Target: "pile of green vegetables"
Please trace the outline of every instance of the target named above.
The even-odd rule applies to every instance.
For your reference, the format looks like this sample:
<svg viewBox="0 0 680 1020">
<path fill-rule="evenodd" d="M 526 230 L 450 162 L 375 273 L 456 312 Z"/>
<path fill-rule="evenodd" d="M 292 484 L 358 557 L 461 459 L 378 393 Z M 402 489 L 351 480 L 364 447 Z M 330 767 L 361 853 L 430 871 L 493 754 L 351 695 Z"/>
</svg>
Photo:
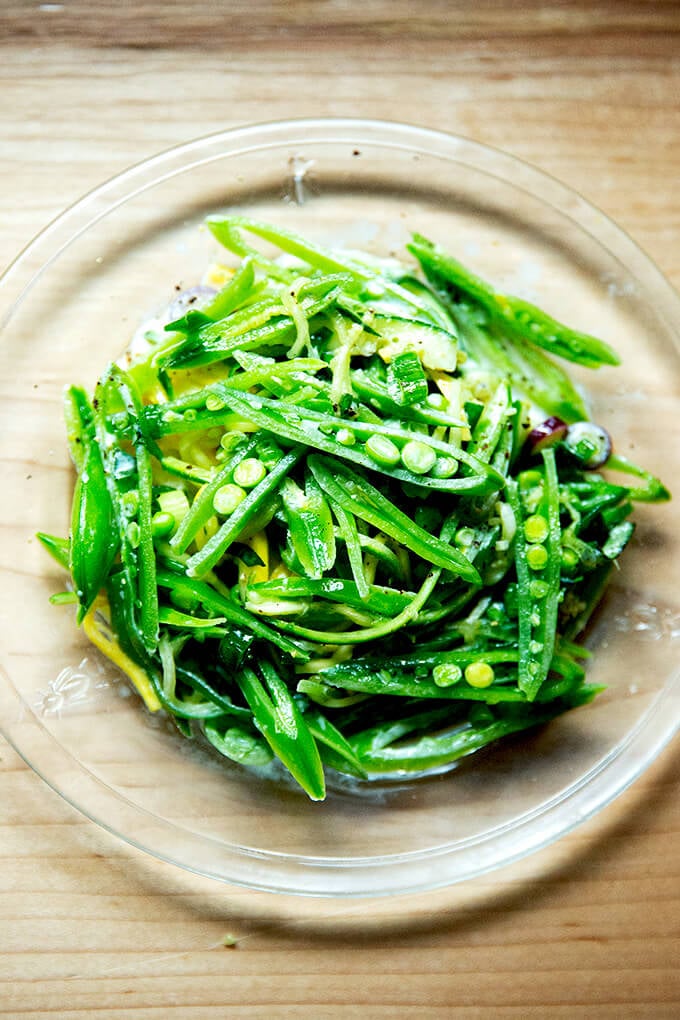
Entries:
<svg viewBox="0 0 680 1020">
<path fill-rule="evenodd" d="M 92 398 L 76 386 L 66 392 L 67 436 L 77 473 L 70 538 L 39 537 L 71 574 L 74 591 L 54 596 L 56 602 L 78 601 L 78 618 L 94 642 L 125 670 L 151 710 L 164 709 L 185 736 L 206 740 L 224 756 L 255 768 L 279 759 L 313 800 L 325 796 L 324 765 L 354 777 L 424 773 L 590 701 L 599 690 L 584 679 L 585 648 L 575 643 L 599 601 L 613 565 L 632 536 L 631 503 L 669 498 L 659 480 L 612 452 L 607 434 L 591 422 L 581 394 L 555 356 L 591 368 L 618 363 L 612 349 L 593 337 L 570 330 L 524 300 L 502 295 L 420 235 L 408 245 L 412 267 L 355 253 L 326 250 L 280 229 L 241 217 L 211 218 L 207 226 L 234 258 L 235 269 L 222 269 L 222 286 L 197 302 L 102 375 Z M 612 483 L 595 469 L 607 465 L 635 484 Z"/>
</svg>

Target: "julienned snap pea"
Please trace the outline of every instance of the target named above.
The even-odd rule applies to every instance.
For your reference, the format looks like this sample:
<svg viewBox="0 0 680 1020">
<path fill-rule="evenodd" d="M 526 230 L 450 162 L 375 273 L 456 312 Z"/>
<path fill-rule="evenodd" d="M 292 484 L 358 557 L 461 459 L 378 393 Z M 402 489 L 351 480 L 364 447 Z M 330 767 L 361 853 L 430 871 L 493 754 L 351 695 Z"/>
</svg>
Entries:
<svg viewBox="0 0 680 1020">
<path fill-rule="evenodd" d="M 398 267 L 355 252 L 335 251 L 276 227 L 240 216 L 209 218 L 208 226 L 221 246 L 222 290 L 168 325 L 144 356 L 128 354 L 104 370 L 92 398 L 75 385 L 65 395 L 67 437 L 77 475 L 69 538 L 39 534 L 46 549 L 71 572 L 74 592 L 55 593 L 54 605 L 77 605 L 77 620 L 93 635 L 105 620 L 107 640 L 100 645 L 127 674 L 150 710 L 164 709 L 182 733 L 243 766 L 287 773 L 316 801 L 325 796 L 325 769 L 361 779 L 389 773 L 420 774 L 589 702 L 599 689 L 585 682 L 585 650 L 576 643 L 633 533 L 632 504 L 669 498 L 659 479 L 612 451 L 609 435 L 589 420 L 584 399 L 555 356 L 593 368 L 618 363 L 612 348 L 586 333 L 576 332 L 520 298 L 505 296 L 420 234 L 407 248 L 417 262 Z M 635 484 L 614 483 L 590 468 L 610 466 Z"/>
</svg>

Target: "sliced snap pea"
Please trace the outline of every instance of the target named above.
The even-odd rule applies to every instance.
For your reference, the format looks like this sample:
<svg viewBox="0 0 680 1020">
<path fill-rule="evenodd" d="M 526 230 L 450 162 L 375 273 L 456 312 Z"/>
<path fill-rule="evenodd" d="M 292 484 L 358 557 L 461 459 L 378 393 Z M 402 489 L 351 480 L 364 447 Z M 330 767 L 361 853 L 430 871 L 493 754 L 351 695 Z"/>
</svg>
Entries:
<svg viewBox="0 0 680 1020">
<path fill-rule="evenodd" d="M 313 579 L 319 579 L 326 572 L 333 568 L 336 556 L 335 540 L 330 507 L 323 491 L 312 474 L 308 472 L 305 479 L 305 489 L 301 489 L 292 479 L 286 478 L 280 488 L 283 510 L 293 548 L 307 576 Z"/>
<path fill-rule="evenodd" d="M 554 450 L 549 448 L 541 452 L 544 464 L 540 479 L 541 496 L 538 505 L 528 515 L 521 496 L 521 478 L 519 488 L 513 483 L 508 485 L 508 498 L 517 522 L 515 538 L 515 565 L 518 583 L 519 605 L 519 646 L 520 652 L 518 684 L 531 700 L 535 698 L 546 678 L 554 654 L 560 586 L 560 542 L 559 489 Z M 543 542 L 530 543 L 531 534 L 528 523 L 535 517 L 543 524 Z"/>
<path fill-rule="evenodd" d="M 224 554 L 266 502 L 272 499 L 282 481 L 302 455 L 302 450 L 296 449 L 283 456 L 262 481 L 246 495 L 217 531 L 198 552 L 192 555 L 187 562 L 186 570 L 189 577 L 202 577 L 214 568 Z"/>
<path fill-rule="evenodd" d="M 427 275 L 445 283 L 477 301 L 495 321 L 511 334 L 522 338 L 568 360 L 590 367 L 619 364 L 619 358 L 607 344 L 592 336 L 568 328 L 529 302 L 499 293 L 422 235 L 416 234 L 407 249 L 418 259 Z"/>
<path fill-rule="evenodd" d="M 262 680 L 250 667 L 243 670 L 237 675 L 237 681 L 252 712 L 257 726 L 274 753 L 283 763 L 312 800 L 323 800 L 325 796 L 325 782 L 321 760 L 315 740 L 298 706 L 278 673 L 270 663 L 263 661 L 259 664 Z"/>
<path fill-rule="evenodd" d="M 378 528 L 432 564 L 451 571 L 471 583 L 479 583 L 480 579 L 477 570 L 464 555 L 419 527 L 365 479 L 352 472 L 343 465 L 332 462 L 317 455 L 308 457 L 308 465 L 323 490 L 337 503 L 345 509 Z"/>
</svg>

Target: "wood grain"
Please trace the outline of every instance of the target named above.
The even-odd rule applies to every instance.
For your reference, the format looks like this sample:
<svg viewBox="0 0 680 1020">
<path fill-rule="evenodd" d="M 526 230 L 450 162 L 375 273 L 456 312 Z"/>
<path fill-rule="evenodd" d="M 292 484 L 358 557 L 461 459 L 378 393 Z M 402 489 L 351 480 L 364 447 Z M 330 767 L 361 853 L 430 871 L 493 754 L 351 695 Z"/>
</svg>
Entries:
<svg viewBox="0 0 680 1020">
<path fill-rule="evenodd" d="M 678 859 L 680 761 L 670 750 L 617 803 L 554 847 L 515 867 L 448 891 L 383 901 L 309 901 L 249 892 L 190 877 L 118 843 L 72 810 L 36 778 L 6 743 L 0 745 L 0 1013 L 6 1018 L 204 1018 L 406 1018 L 674 1018 L 680 1014 L 680 865 Z M 628 230 L 676 285 L 680 285 L 680 6 L 675 0 L 568 2 L 427 2 L 189 2 L 97 4 L 76 0 L 45 4 L 6 0 L 0 6 L 0 265 L 8 261 L 51 217 L 89 188 L 138 159 L 178 142 L 235 124 L 306 115 L 353 115 L 399 119 L 465 134 L 531 161 L 574 186 Z"/>
</svg>

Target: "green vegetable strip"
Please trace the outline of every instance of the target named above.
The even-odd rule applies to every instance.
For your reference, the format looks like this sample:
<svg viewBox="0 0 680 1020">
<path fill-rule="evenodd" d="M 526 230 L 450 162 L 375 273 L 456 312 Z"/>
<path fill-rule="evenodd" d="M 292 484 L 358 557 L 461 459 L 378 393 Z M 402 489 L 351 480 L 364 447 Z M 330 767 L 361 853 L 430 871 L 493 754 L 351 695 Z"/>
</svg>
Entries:
<svg viewBox="0 0 680 1020">
<path fill-rule="evenodd" d="M 354 284 L 378 279 L 388 294 L 405 305 L 411 314 L 414 308 L 429 319 L 429 302 L 419 299 L 417 295 L 402 287 L 395 281 L 376 272 L 360 258 L 342 256 L 312 243 L 297 234 L 243 216 L 221 217 L 208 217 L 207 223 L 214 235 L 228 250 L 243 256 L 250 255 L 255 258 L 262 259 L 258 252 L 243 241 L 240 231 L 245 230 L 279 246 L 281 250 L 302 260 L 315 269 L 350 277 Z M 264 259 L 264 263 L 271 272 L 279 267 Z"/>
<path fill-rule="evenodd" d="M 201 577 L 214 568 L 229 547 L 237 538 L 248 522 L 276 491 L 281 481 L 302 456 L 302 451 L 298 449 L 290 452 L 281 458 L 279 462 L 265 477 L 243 500 L 217 531 L 199 551 L 189 558 L 186 565 L 187 575 L 191 577 Z"/>
<path fill-rule="evenodd" d="M 627 492 L 630 499 L 643 502 L 662 502 L 671 499 L 669 491 L 658 478 L 621 455 L 610 455 L 606 466 L 613 470 L 627 473 L 644 480 L 646 484 L 644 487 L 630 487 Z"/>
<path fill-rule="evenodd" d="M 353 578 L 358 592 L 361 599 L 367 599 L 369 592 L 369 588 L 365 575 L 361 542 L 354 515 L 346 510 L 343 506 L 329 495 L 329 502 L 339 527 L 341 536 L 344 541 Z"/>
<path fill-rule="evenodd" d="M 274 752 L 304 789 L 312 800 L 323 800 L 325 795 L 325 781 L 320 757 L 314 738 L 290 693 L 274 668 L 268 662 L 262 662 L 260 666 L 268 691 L 252 669 L 244 669 L 237 677 L 238 683 L 252 711 L 256 724 Z"/>
<path fill-rule="evenodd" d="M 550 721 L 564 710 L 564 706 L 560 705 L 540 711 L 534 711 L 531 715 L 511 716 L 495 720 L 485 726 L 477 728 L 466 723 L 442 733 L 421 736 L 409 743 L 400 743 L 368 751 L 359 756 L 362 765 L 369 773 L 416 772 L 442 767 L 508 736 Z"/>
<path fill-rule="evenodd" d="M 495 371 L 498 376 L 508 380 L 516 391 L 525 395 L 545 411 L 547 415 L 555 415 L 568 422 L 587 420 L 589 416 L 583 399 L 565 372 L 546 355 L 521 339 L 505 337 L 497 328 L 492 334 L 486 326 L 479 325 L 478 316 L 464 306 L 456 304 L 451 309 L 459 329 L 461 341 L 465 349 L 475 360 Z"/>
<path fill-rule="evenodd" d="M 308 474 L 305 483 L 304 491 L 289 478 L 285 479 L 280 489 L 284 513 L 293 547 L 307 576 L 314 579 L 321 579 L 324 573 L 333 568 L 336 556 L 335 540 L 330 508 L 324 494 L 313 476 Z"/>
<path fill-rule="evenodd" d="M 181 667 L 177 669 L 177 676 L 186 686 L 190 687 L 197 693 L 203 696 L 219 708 L 222 714 L 231 717 L 244 721 L 249 721 L 251 717 L 250 713 L 246 707 L 234 704 L 227 696 L 219 692 L 202 676 L 193 671 Z"/>
<path fill-rule="evenodd" d="M 265 598 L 288 598 L 295 599 L 317 597 L 362 609 L 366 608 L 381 615 L 395 615 L 409 605 L 415 596 L 415 592 L 399 590 L 383 586 L 367 585 L 365 596 L 356 582 L 337 578 L 325 578 L 314 580 L 308 578 L 288 577 L 251 585 L 250 590 Z"/>
<path fill-rule="evenodd" d="M 327 273 L 350 273 L 353 277 L 356 271 L 350 262 L 340 260 L 323 249 L 300 237 L 265 223 L 240 216 L 233 216 L 228 218 L 212 217 L 207 218 L 207 225 L 216 238 L 230 250 L 238 250 L 233 247 L 235 237 L 239 237 L 236 229 L 243 229 L 277 245 L 284 251 Z"/>
<path fill-rule="evenodd" d="M 196 333 L 190 333 L 185 342 L 173 348 L 162 360 L 163 368 L 186 368 L 209 364 L 239 350 L 250 350 L 275 346 L 288 347 L 294 342 L 297 333 L 294 320 L 286 311 L 285 306 L 271 304 L 262 310 L 259 317 L 264 318 L 265 322 L 258 322 L 254 315 L 252 320 L 254 324 L 245 329 L 232 323 L 228 328 L 220 323 L 210 323 L 201 327 Z M 336 295 L 333 290 L 321 297 L 303 302 L 300 307 L 307 318 L 312 319 L 331 305 Z"/>
<path fill-rule="evenodd" d="M 592 336 L 569 329 L 552 318 L 534 305 L 520 299 L 503 295 L 496 292 L 486 283 L 421 235 L 414 235 L 413 242 L 407 246 L 420 262 L 427 274 L 444 281 L 475 300 L 510 334 L 518 336 L 568 360 L 594 368 L 604 364 L 619 365 L 619 359 L 609 346 Z"/>
<path fill-rule="evenodd" d="M 225 721 L 220 719 L 221 727 L 216 721 L 206 721 L 202 727 L 204 735 L 213 747 L 222 755 L 243 765 L 255 768 L 266 766 L 273 760 L 274 754 L 264 740 L 259 737 L 248 727 L 228 725 L 224 730 Z"/>
<path fill-rule="evenodd" d="M 71 538 L 69 548 L 69 566 L 79 603 L 77 618 L 80 624 L 104 584 L 118 549 L 119 538 L 114 526 L 114 516 L 99 446 L 90 429 L 81 433 L 81 444 L 85 450 L 81 465 L 81 470 L 76 483 L 72 507 Z"/>
<path fill-rule="evenodd" d="M 275 756 L 313 800 L 325 796 L 324 766 L 358 778 L 399 772 L 408 777 L 446 764 L 590 701 L 601 689 L 585 683 L 585 648 L 574 643 L 599 603 L 609 574 L 634 534 L 633 503 L 670 498 L 660 479 L 615 453 L 604 467 L 638 479 L 640 484 L 614 484 L 592 470 L 609 439 L 589 418 L 581 393 L 553 355 L 593 368 L 618 361 L 606 343 L 562 325 L 527 302 L 499 293 L 418 234 L 409 248 L 421 264 L 417 272 L 358 254 L 331 251 L 279 228 L 239 216 L 211 218 L 210 229 L 241 262 L 216 297 L 167 324 L 165 338 L 150 328 L 148 355 L 129 354 L 100 378 L 92 402 L 80 387 L 70 387 L 63 400 L 68 442 L 77 474 L 69 538 L 38 533 L 43 547 L 72 574 L 75 591 L 52 595 L 54 605 L 74 604 L 81 623 L 103 588 L 109 600 L 112 645 L 147 675 L 148 707 L 163 706 L 185 738 L 201 737 L 221 755 L 248 767 L 267 767 Z M 244 239 L 248 233 L 278 247 L 284 258 L 266 257 Z"/>
<path fill-rule="evenodd" d="M 255 281 L 254 265 L 251 259 L 246 258 L 225 286 L 221 289 L 210 303 L 203 310 L 205 314 L 214 320 L 219 320 L 224 318 L 241 305 L 244 300 L 249 296 Z"/>
<path fill-rule="evenodd" d="M 136 450 L 139 484 L 139 506 L 137 520 L 140 534 L 139 555 L 139 565 L 140 573 L 139 586 L 141 601 L 141 625 L 147 651 L 152 653 L 157 645 L 159 628 L 158 613 L 158 598 L 156 578 L 156 566 L 151 527 L 151 519 L 152 477 L 148 451 L 143 443 L 138 443 Z"/>
<path fill-rule="evenodd" d="M 165 588 L 189 601 L 197 601 L 209 612 L 222 616 L 235 625 L 276 646 L 295 659 L 304 660 L 309 656 L 300 645 L 274 630 L 238 604 L 222 595 L 207 583 L 197 580 L 192 580 L 170 571 L 159 570 L 157 574 L 158 586 Z"/>
<path fill-rule="evenodd" d="M 114 365 L 109 370 L 109 381 L 116 386 L 138 428 L 138 439 L 134 446 L 137 466 L 137 518 L 131 517 L 127 525 L 128 540 L 130 540 L 130 529 L 136 525 L 138 539 L 131 544 L 137 544 L 138 594 L 140 602 L 140 622 L 142 637 L 146 651 L 150 654 L 155 650 L 159 636 L 158 607 L 158 593 L 156 579 L 156 564 L 151 527 L 152 473 L 148 444 L 158 456 L 160 452 L 146 430 L 141 413 L 141 398 L 132 379 Z"/>
<path fill-rule="evenodd" d="M 407 674 L 396 676 L 376 665 L 371 672 L 348 671 L 344 674 L 337 667 L 314 676 L 316 683 L 321 683 L 328 688 L 337 688 L 366 695 L 390 696 L 401 698 L 479 703 L 490 705 L 505 704 L 529 705 L 530 701 L 525 694 L 510 683 L 495 683 L 485 688 L 475 688 L 464 682 L 442 687 L 426 679 L 421 679 Z M 580 681 L 570 676 L 547 681 L 536 698 L 536 703 L 545 704 L 567 695 L 582 686 Z M 448 658 L 446 662 L 463 668 L 471 663 L 482 661 L 489 663 L 517 662 L 506 652 L 499 650 L 491 652 L 476 652 L 473 657 L 464 651 Z M 302 694 L 307 690 L 308 680 L 304 678 L 298 682 L 298 689 Z"/>
<path fill-rule="evenodd" d="M 367 774 L 360 762 L 352 746 L 337 727 L 322 713 L 317 709 L 308 709 L 303 716 L 310 732 L 315 739 L 321 756 L 325 763 L 337 768 L 341 771 L 350 773 L 361 778 L 367 778 Z"/>
<path fill-rule="evenodd" d="M 88 397 L 80 387 L 70 386 L 65 390 L 63 403 L 66 434 L 70 454 L 77 471 L 81 474 L 86 453 L 86 446 L 84 440 L 89 433 L 91 436 L 93 412 Z"/>
<path fill-rule="evenodd" d="M 519 587 L 519 646 L 520 652 L 518 684 L 531 700 L 535 698 L 548 673 L 555 645 L 560 575 L 560 545 L 559 490 L 553 449 L 543 451 L 544 468 L 541 499 L 537 514 L 527 515 L 523 510 L 520 498 L 513 484 L 508 486 L 508 496 L 518 524 L 515 541 L 515 564 Z M 537 517 L 545 523 L 546 540 L 531 547 L 525 537 L 526 520 Z M 532 569 L 531 559 L 539 544 L 546 554 L 545 565 L 540 569 Z M 539 595 L 533 594 L 537 584 L 542 585 Z"/>
<path fill-rule="evenodd" d="M 220 487 L 230 480 L 235 467 L 245 459 L 251 455 L 255 447 L 255 440 L 250 440 L 238 446 L 234 452 L 223 465 L 219 472 L 203 487 L 194 500 L 190 510 L 182 520 L 176 532 L 170 540 L 171 546 L 179 552 L 184 552 L 214 512 L 213 501 L 216 493 Z"/>
<path fill-rule="evenodd" d="M 404 422 L 419 422 L 437 426 L 452 427 L 460 427 L 466 424 L 459 419 L 426 403 L 407 405 L 398 405 L 390 396 L 387 386 L 374 374 L 360 368 L 355 368 L 351 372 L 352 385 L 355 392 L 365 403 L 389 417 L 401 417 Z"/>
<path fill-rule="evenodd" d="M 472 462 L 481 473 L 462 477 L 442 479 L 419 475 L 405 469 L 394 467 L 388 471 L 369 456 L 353 446 L 346 447 L 327 436 L 318 428 L 314 426 L 312 417 L 308 414 L 309 428 L 293 423 L 291 414 L 285 414 L 266 398 L 238 395 L 222 387 L 220 393 L 228 408 L 254 424 L 292 442 L 304 444 L 391 476 L 399 480 L 444 491 L 490 491 L 502 484 L 502 478 L 492 468 L 478 465 L 473 458 Z M 347 424 L 343 419 L 327 422 L 331 416 L 322 416 L 321 424 L 328 424 L 340 429 Z M 365 426 L 353 422 L 346 426 L 365 433 L 371 431 Z M 431 444 L 435 448 L 443 447 L 450 454 L 445 445 L 433 440 Z M 378 426 L 374 432 L 388 434 L 389 430 Z M 471 460 L 457 449 L 457 454 L 462 459 Z"/>
<path fill-rule="evenodd" d="M 186 719 L 202 719 L 214 717 L 223 714 L 222 709 L 211 701 L 200 702 L 183 700 L 177 697 L 176 692 L 177 672 L 173 644 L 165 633 L 158 642 L 158 650 L 162 671 L 162 678 L 160 682 L 155 674 L 151 673 L 151 679 L 158 697 L 162 705 L 175 716 Z"/>
<path fill-rule="evenodd" d="M 388 391 L 396 403 L 403 406 L 419 402 L 427 398 L 428 392 L 427 380 L 420 361 L 415 351 L 405 351 L 394 358 L 388 367 L 387 377 L 388 381 Z"/>
<path fill-rule="evenodd" d="M 309 466 L 319 484 L 335 503 L 381 530 L 433 565 L 449 570 L 471 583 L 480 583 L 479 574 L 467 558 L 455 549 L 421 529 L 368 482 L 344 468 L 316 455 L 308 457 Z"/>
<path fill-rule="evenodd" d="M 257 355 L 258 363 L 250 369 L 236 372 L 227 379 L 221 381 L 219 386 L 225 386 L 231 389 L 246 391 L 256 386 L 269 386 L 272 380 L 284 381 L 289 377 L 295 378 L 302 373 L 315 373 L 327 367 L 325 362 L 316 358 L 299 358 L 283 362 L 277 361 L 273 358 Z M 179 416 L 183 416 L 185 412 L 204 408 L 208 398 L 219 398 L 219 390 L 212 384 L 196 390 L 192 390 L 173 400 L 147 406 L 144 410 L 144 416 L 152 435 L 156 438 L 173 430 L 162 427 L 170 423 L 174 428 L 180 426 Z M 184 421 L 187 425 L 196 420 L 190 416 Z"/>
<path fill-rule="evenodd" d="M 279 620 L 276 624 L 280 630 L 320 643 L 355 644 L 365 643 L 380 639 L 403 628 L 415 619 L 430 596 L 439 578 L 439 571 L 430 571 L 420 589 L 407 607 L 403 609 L 399 615 L 390 620 L 385 620 L 372 626 L 352 631 L 323 631 Z"/>
</svg>

